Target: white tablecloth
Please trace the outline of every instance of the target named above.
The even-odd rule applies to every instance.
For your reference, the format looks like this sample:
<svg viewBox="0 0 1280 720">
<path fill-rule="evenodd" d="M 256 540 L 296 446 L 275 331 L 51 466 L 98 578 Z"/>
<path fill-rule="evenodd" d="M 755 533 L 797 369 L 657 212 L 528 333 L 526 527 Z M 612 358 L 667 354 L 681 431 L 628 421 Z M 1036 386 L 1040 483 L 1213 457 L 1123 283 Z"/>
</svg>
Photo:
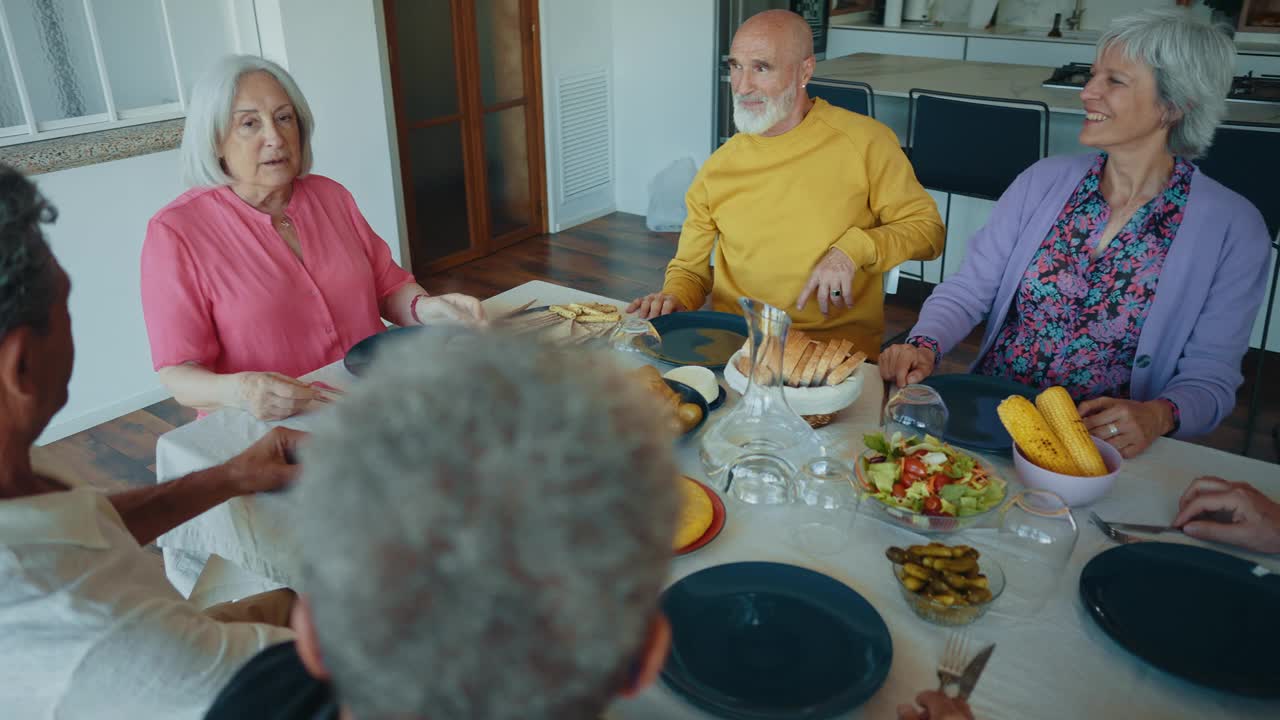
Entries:
<svg viewBox="0 0 1280 720">
<path fill-rule="evenodd" d="M 992 612 L 967 629 L 975 643 L 996 642 L 998 646 L 971 701 L 979 718 L 997 719 L 1114 717 L 1162 718 L 1280 717 L 1280 704 L 1254 701 L 1204 689 L 1156 670 L 1118 646 L 1086 615 L 1078 599 L 1077 584 L 1082 565 L 1112 544 L 1086 522 L 1087 511 L 1077 513 L 1080 537 L 1055 597 L 1033 620 L 1003 614 L 998 601 Z M 673 562 L 671 581 L 709 566 L 744 560 L 769 560 L 805 566 L 840 579 L 862 594 L 883 616 L 893 637 L 894 661 L 885 686 L 851 717 L 892 718 L 895 705 L 936 684 L 935 669 L 947 632 L 918 619 L 905 604 L 883 556 L 884 547 L 918 542 L 919 537 L 864 513 L 856 522 L 852 547 L 838 556 L 810 557 L 791 545 L 786 534 L 788 508 L 757 509 L 728 499 L 728 521 L 721 535 L 707 547 Z M 298 547 L 284 519 L 288 496 L 259 496 L 228 501 L 160 538 L 167 553 L 188 562 L 215 552 L 235 566 L 228 574 L 248 591 L 291 583 L 297 576 Z M 1212 474 L 1253 483 L 1273 497 L 1280 496 L 1280 470 L 1277 466 L 1174 440 L 1160 439 L 1146 454 L 1128 463 L 1110 494 L 1092 507 L 1106 518 L 1162 524 L 1172 518 L 1181 489 L 1197 475 Z M 221 411 L 165 434 L 157 446 L 157 474 L 162 482 L 226 460 L 260 437 L 270 427 L 240 411 Z M 849 456 L 861 449 L 861 433 L 876 430 L 882 390 L 871 366 L 865 379 L 862 397 L 821 433 L 837 454 Z M 620 720 L 706 718 L 659 684 L 637 698 L 616 704 L 609 715 Z M 618 302 L 546 283 L 533 281 L 484 302 L 493 315 L 535 298 L 541 303 L 589 300 Z M 681 446 L 679 458 L 686 473 L 703 478 L 694 442 Z M 337 364 L 310 376 L 338 387 L 348 386 L 353 379 Z M 988 458 L 1012 482 L 1016 476 L 1006 459 Z M 313 418 L 300 416 L 283 424 L 305 430 Z M 192 578 L 170 568 L 176 585 L 189 585 Z M 1279 571 L 1273 558 L 1252 558 Z M 1196 542 L 1180 536 L 1160 538 L 1176 542 Z M 981 543 L 984 530 L 970 532 Z"/>
</svg>

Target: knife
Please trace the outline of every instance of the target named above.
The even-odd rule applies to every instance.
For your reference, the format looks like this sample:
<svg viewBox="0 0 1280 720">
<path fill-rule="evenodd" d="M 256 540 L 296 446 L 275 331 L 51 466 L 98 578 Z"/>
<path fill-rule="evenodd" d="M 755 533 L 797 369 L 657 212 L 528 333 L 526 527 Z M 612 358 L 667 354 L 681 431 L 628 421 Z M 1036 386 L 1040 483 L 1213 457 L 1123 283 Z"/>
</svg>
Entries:
<svg viewBox="0 0 1280 720">
<path fill-rule="evenodd" d="M 1107 524 L 1117 529 L 1152 534 L 1158 534 L 1168 532 L 1182 532 L 1177 528 L 1168 526 L 1106 521 Z"/>
<path fill-rule="evenodd" d="M 961 676 L 956 682 L 958 692 L 956 697 L 962 700 L 967 700 L 977 683 L 995 647 L 994 643 L 981 651 L 968 663 Z"/>
</svg>

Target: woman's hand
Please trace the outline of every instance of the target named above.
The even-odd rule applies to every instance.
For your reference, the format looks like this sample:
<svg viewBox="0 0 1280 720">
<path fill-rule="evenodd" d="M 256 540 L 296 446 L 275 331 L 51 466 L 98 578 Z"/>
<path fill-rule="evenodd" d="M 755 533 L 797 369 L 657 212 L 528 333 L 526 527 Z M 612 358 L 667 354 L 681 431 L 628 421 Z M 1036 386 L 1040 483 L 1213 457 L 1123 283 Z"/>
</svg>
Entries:
<svg viewBox="0 0 1280 720">
<path fill-rule="evenodd" d="M 297 414 L 305 409 L 312 402 L 329 402 L 328 398 L 321 392 L 307 384 L 282 374 L 273 372 L 242 372 L 230 376 L 232 383 L 232 396 L 224 404 L 240 408 L 265 421 L 281 420 Z"/>
<path fill-rule="evenodd" d="M 1263 553 L 1280 553 L 1280 505 L 1247 483 L 1232 482 L 1216 477 L 1200 477 L 1191 483 L 1179 500 L 1179 511 L 1172 524 L 1189 536 L 1210 541 L 1226 543 Z"/>
<path fill-rule="evenodd" d="M 907 344 L 897 344 L 883 350 L 877 363 L 884 381 L 894 381 L 898 387 L 905 387 L 910 384 L 918 383 L 933 373 L 935 369 L 935 353 L 930 349 Z"/>
<path fill-rule="evenodd" d="M 457 293 L 448 293 L 434 296 L 420 296 L 414 307 L 414 314 L 420 324 L 425 325 L 436 323 L 452 323 L 476 327 L 483 327 L 488 325 L 486 314 L 479 300 L 471 296 Z"/>
<path fill-rule="evenodd" d="M 1162 400 L 1144 402 L 1102 397 L 1080 403 L 1078 409 L 1086 427 L 1091 434 L 1110 443 L 1127 459 L 1141 454 L 1157 439 L 1174 429 L 1173 412 L 1168 403 Z"/>
</svg>

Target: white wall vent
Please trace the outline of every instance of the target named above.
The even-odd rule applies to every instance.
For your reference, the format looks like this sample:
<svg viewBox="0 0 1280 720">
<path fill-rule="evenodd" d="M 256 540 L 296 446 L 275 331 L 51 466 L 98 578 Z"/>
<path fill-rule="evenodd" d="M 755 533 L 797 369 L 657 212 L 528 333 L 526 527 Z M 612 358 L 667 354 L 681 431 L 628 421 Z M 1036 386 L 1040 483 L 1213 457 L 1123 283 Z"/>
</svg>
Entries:
<svg viewBox="0 0 1280 720">
<path fill-rule="evenodd" d="M 555 114 L 558 119 L 558 165 L 560 184 L 560 204 L 566 204 L 613 183 L 611 95 L 607 68 L 592 72 L 560 76 L 557 81 Z"/>
</svg>

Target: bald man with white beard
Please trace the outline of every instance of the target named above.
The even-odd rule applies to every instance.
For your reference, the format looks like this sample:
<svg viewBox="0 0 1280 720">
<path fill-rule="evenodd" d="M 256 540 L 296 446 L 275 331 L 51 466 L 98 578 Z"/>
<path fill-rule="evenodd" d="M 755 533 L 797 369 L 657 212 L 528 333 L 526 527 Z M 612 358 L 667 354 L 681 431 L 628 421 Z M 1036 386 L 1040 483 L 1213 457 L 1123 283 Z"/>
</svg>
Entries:
<svg viewBox="0 0 1280 720">
<path fill-rule="evenodd" d="M 877 121 L 809 98 L 805 89 L 815 67 L 810 27 L 797 13 L 772 9 L 749 18 L 735 34 L 728 61 L 734 100 L 734 120 L 739 132 L 706 161 L 686 194 L 688 215 L 661 291 L 634 300 L 627 309 L 648 318 L 701 307 L 709 294 L 715 311 L 738 312 L 737 298 L 747 296 L 787 310 L 796 327 L 819 339 L 844 338 L 873 358 L 877 357 L 884 328 L 882 274 L 905 261 L 934 259 L 941 254 L 945 233 L 937 208 L 918 181 L 892 130 Z"/>
</svg>

